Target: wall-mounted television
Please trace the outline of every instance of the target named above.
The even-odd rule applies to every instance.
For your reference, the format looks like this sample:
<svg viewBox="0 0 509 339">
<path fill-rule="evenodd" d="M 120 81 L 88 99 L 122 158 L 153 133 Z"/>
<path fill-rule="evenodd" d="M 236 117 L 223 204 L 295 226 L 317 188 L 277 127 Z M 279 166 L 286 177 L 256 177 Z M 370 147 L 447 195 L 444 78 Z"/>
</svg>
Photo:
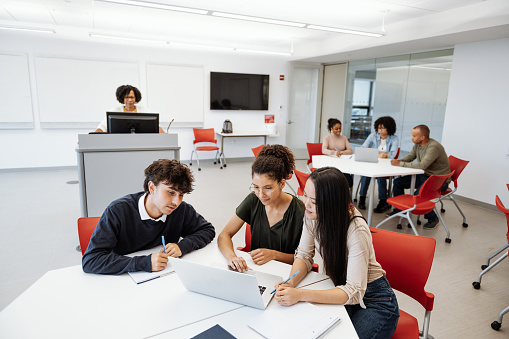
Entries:
<svg viewBox="0 0 509 339">
<path fill-rule="evenodd" d="M 269 90 L 269 75 L 257 74 L 225 73 L 219 72 L 211 72 L 210 91 L 210 110 L 268 110 Z"/>
</svg>

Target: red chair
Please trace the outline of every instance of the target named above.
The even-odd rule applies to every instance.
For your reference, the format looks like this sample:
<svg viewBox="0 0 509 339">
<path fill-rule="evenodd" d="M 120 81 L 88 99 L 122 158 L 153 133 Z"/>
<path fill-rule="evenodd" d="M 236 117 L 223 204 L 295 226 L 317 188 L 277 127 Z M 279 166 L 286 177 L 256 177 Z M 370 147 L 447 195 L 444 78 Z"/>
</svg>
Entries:
<svg viewBox="0 0 509 339">
<path fill-rule="evenodd" d="M 503 260 L 509 256 L 509 250 L 508 252 L 509 244 L 509 209 L 504 206 L 500 199 L 498 195 L 496 197 L 496 204 L 497 208 L 505 214 L 507 221 L 507 226 L 508 230 L 506 234 L 507 239 L 508 243 L 503 246 L 498 250 L 489 256 L 486 262 L 486 265 L 481 265 L 482 271 L 478 277 L 477 281 L 473 282 L 472 284 L 475 289 L 480 289 L 482 276 L 489 271 Z M 499 315 L 498 320 L 493 322 L 491 326 L 493 329 L 498 331 L 500 329 L 502 322 L 503 315 L 509 312 L 509 307 L 506 307 Z M 494 262 L 490 266 L 490 260 L 499 254 L 504 251 L 506 252 L 502 255 Z M 507 187 L 509 190 L 509 183 Z"/>
<path fill-rule="evenodd" d="M 250 252 L 251 248 L 251 225 L 246 223 L 245 240 L 245 246 L 243 247 L 237 247 L 237 251 L 238 250 L 245 252 Z M 314 263 L 312 266 L 312 269 L 314 272 L 318 272 L 319 266 L 318 264 Z"/>
<path fill-rule="evenodd" d="M 78 232 L 80 247 L 83 256 L 89 243 L 91 237 L 100 218 L 101 217 L 83 217 L 78 219 L 77 223 L 78 225 Z"/>
<path fill-rule="evenodd" d="M 253 148 L 252 147 L 252 151 L 255 157 L 256 158 L 258 154 L 265 145 L 260 145 L 260 146 Z M 286 180 L 286 185 L 290 188 L 294 195 L 298 195 L 298 194 L 289 183 L 288 181 L 292 178 L 292 174 L 290 174 Z"/>
<path fill-rule="evenodd" d="M 256 158 L 258 154 L 265 145 L 261 144 L 263 145 L 257 146 L 259 147 L 252 148 L 252 151 L 255 157 Z"/>
<path fill-rule="evenodd" d="M 309 157 L 306 164 L 309 172 L 311 172 L 315 170 L 314 168 L 310 168 L 308 164 L 312 163 L 312 156 L 315 155 L 323 155 L 322 150 L 322 143 L 306 143 L 307 148 Z"/>
<path fill-rule="evenodd" d="M 309 175 L 309 174 L 296 170 L 294 170 L 295 175 L 299 185 L 299 187 L 297 191 L 297 195 L 299 196 L 303 196 L 305 184 Z"/>
<path fill-rule="evenodd" d="M 430 318 L 434 303 L 434 294 L 425 291 L 425 286 L 428 279 L 433 261 L 436 243 L 435 239 L 428 237 L 421 237 L 378 229 L 371 228 L 372 240 L 376 258 L 386 272 L 386 276 L 392 288 L 401 292 L 412 298 L 421 304 L 425 310 L 422 332 L 419 332 L 418 322 L 416 318 L 400 309 L 400 316 L 396 330 L 391 339 L 409 339 L 428 338 Z"/>
<path fill-rule="evenodd" d="M 417 215 L 423 215 L 434 210 L 446 231 L 447 235 L 445 240 L 447 243 L 451 243 L 450 233 L 441 216 L 436 210 L 436 200 L 441 197 L 441 190 L 446 180 L 454 174 L 454 172 L 446 175 L 431 175 L 421 187 L 418 196 L 407 194 L 401 195 L 387 199 L 387 203 L 400 210 L 401 211 L 384 220 L 375 227 L 378 228 L 384 223 L 396 217 L 400 218 L 397 228 L 402 229 L 401 222 L 403 218 L 407 219 L 409 227 L 413 229 L 414 233 L 418 236 L 418 233 L 411 219 L 410 213 Z"/>
<path fill-rule="evenodd" d="M 223 168 L 223 160 L 219 155 L 219 147 L 217 147 L 217 141 L 215 138 L 215 133 L 213 128 L 201 129 L 193 128 L 193 131 L 195 138 L 193 141 L 194 148 L 191 154 L 190 165 L 192 165 L 193 154 L 196 153 L 196 157 L 198 169 L 198 171 L 202 171 L 201 170 L 199 162 L 198 151 L 216 151 L 214 163 L 215 164 L 219 161 L 221 170 Z M 215 146 L 210 145 L 204 146 L 196 146 L 197 143 L 211 143 Z M 225 163 L 224 167 L 226 167 Z"/>
</svg>

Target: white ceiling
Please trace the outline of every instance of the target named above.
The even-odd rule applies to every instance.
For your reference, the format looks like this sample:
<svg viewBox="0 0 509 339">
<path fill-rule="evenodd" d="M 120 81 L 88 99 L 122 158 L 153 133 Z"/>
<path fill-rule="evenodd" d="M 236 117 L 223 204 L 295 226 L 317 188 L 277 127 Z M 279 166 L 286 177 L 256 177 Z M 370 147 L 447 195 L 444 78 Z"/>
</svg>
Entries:
<svg viewBox="0 0 509 339">
<path fill-rule="evenodd" d="M 299 46 L 312 46 L 329 41 L 345 41 L 345 45 L 352 44 L 358 49 L 398 42 L 389 38 L 396 33 L 389 28 L 453 13 L 469 8 L 474 10 L 491 2 L 498 3 L 505 1 L 509 6 L 509 0 L 314 0 L 179 0 L 151 0 L 151 2 L 208 10 L 208 15 L 193 14 L 91 0 L 0 0 L 0 25 L 20 27 L 42 27 L 54 29 L 58 35 L 79 39 L 98 39 L 90 37 L 88 33 L 97 33 L 153 40 L 194 43 L 198 44 L 281 52 L 291 52 Z M 377 38 L 352 36 L 347 34 L 326 32 L 302 28 L 298 28 L 215 17 L 210 15 L 211 11 L 215 11 L 333 27 L 354 29 L 373 32 L 382 32 L 385 27 L 385 37 Z M 331 61 L 330 54 L 336 50 L 322 46 L 311 52 L 301 53 L 302 58 L 328 54 Z M 312 60 L 320 62 L 320 58 Z"/>
</svg>

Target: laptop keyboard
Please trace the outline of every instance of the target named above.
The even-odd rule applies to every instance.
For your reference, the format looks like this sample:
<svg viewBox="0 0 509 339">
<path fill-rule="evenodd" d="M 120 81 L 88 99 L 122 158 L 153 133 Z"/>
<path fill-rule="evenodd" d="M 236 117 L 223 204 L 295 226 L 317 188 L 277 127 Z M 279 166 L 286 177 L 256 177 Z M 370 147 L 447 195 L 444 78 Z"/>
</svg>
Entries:
<svg viewBox="0 0 509 339">
<path fill-rule="evenodd" d="M 260 286 L 259 284 L 259 290 L 261 295 L 263 295 L 263 294 L 266 289 L 266 287 L 264 286 Z"/>
</svg>

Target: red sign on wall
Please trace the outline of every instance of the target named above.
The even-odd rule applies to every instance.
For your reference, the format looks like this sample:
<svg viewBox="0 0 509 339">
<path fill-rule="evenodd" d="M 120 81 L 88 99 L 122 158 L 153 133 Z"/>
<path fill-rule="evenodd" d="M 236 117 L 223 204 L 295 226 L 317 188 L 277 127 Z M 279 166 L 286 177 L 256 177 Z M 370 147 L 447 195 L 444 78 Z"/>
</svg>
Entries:
<svg viewBox="0 0 509 339">
<path fill-rule="evenodd" d="M 274 123 L 275 121 L 275 115 L 271 114 L 266 114 L 265 117 L 265 123 Z"/>
<path fill-rule="evenodd" d="M 284 81 L 285 77 L 284 75 L 280 75 L 280 80 L 283 81 Z"/>
</svg>

